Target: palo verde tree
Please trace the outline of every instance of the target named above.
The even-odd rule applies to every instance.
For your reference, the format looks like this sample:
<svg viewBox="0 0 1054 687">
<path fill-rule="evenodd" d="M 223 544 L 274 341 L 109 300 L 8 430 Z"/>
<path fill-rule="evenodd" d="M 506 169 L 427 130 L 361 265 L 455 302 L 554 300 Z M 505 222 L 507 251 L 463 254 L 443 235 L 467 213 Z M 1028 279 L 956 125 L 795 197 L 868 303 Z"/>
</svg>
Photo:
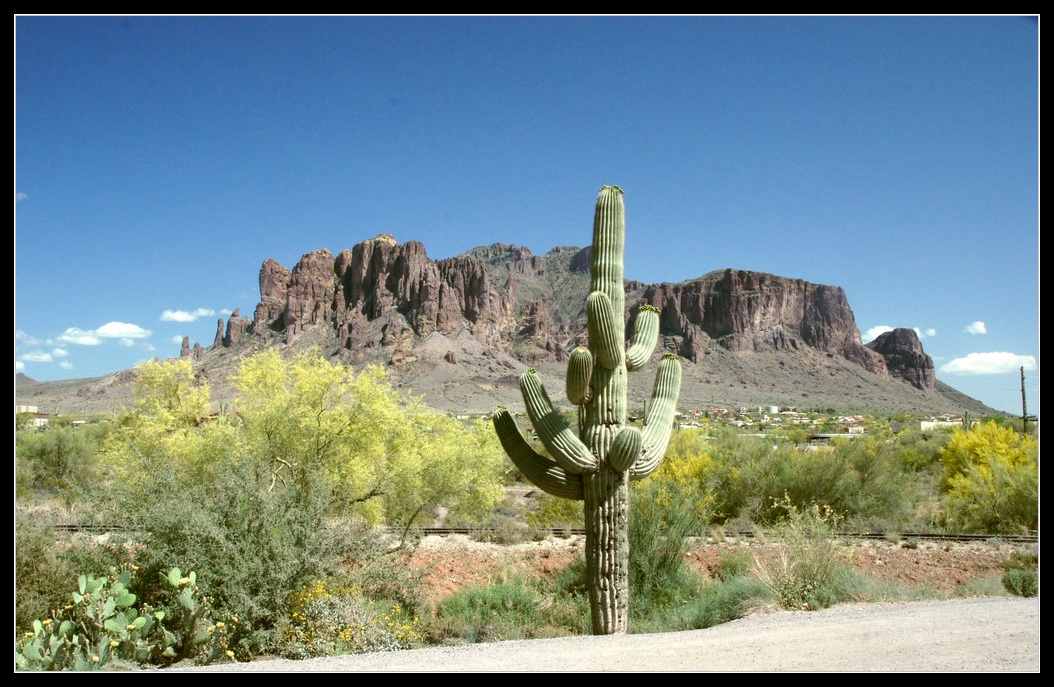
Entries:
<svg viewBox="0 0 1054 687">
<path fill-rule="evenodd" d="M 569 429 L 554 409 L 535 371 L 531 368 L 521 377 L 520 384 L 528 414 L 551 459 L 529 447 L 507 410 L 500 410 L 494 417 L 495 429 L 508 455 L 525 476 L 537 486 L 558 497 L 583 500 L 586 535 L 586 569 L 594 634 L 618 634 L 627 632 L 629 547 L 628 534 L 629 480 L 645 478 L 659 466 L 669 441 L 679 392 L 681 371 L 676 355 L 663 355 L 642 431 L 627 423 L 627 371 L 639 369 L 649 360 L 657 342 L 659 323 L 657 308 L 641 306 L 628 350 L 625 343 L 623 258 L 625 234 L 625 216 L 622 190 L 616 186 L 603 186 L 596 203 L 592 249 L 591 290 L 586 302 L 590 346 L 577 348 L 570 356 L 566 379 L 568 399 L 578 406 L 578 432 Z"/>
</svg>

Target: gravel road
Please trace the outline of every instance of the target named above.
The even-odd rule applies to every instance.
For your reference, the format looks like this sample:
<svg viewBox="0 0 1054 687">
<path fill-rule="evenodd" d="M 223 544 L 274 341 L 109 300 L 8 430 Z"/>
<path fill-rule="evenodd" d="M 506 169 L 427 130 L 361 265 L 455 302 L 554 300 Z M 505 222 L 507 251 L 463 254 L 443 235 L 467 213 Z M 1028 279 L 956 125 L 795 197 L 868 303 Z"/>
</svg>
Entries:
<svg viewBox="0 0 1054 687">
<path fill-rule="evenodd" d="M 198 671 L 246 672 L 345 672 L 646 671 L 886 671 L 1039 672 L 1039 599 L 997 597 L 946 601 L 849 604 L 814 612 L 782 612 L 760 613 L 709 629 L 661 634 L 566 638 L 507 642 L 324 658 L 301 661 L 276 660 L 188 669 Z"/>
</svg>

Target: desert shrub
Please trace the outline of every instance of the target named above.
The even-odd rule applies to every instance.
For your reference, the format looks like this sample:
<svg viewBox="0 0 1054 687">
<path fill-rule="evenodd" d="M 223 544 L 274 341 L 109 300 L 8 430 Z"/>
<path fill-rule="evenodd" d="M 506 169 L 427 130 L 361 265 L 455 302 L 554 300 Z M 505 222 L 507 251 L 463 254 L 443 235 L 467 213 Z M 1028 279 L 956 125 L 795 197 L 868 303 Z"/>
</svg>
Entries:
<svg viewBox="0 0 1054 687">
<path fill-rule="evenodd" d="M 1004 572 L 1002 579 L 1003 586 L 1008 592 L 1017 596 L 1028 597 L 1038 596 L 1038 555 L 1034 552 L 1018 551 L 1003 562 Z"/>
<path fill-rule="evenodd" d="M 538 498 L 537 507 L 526 514 L 526 521 L 529 526 L 538 528 L 545 527 L 570 529 L 584 527 L 584 518 L 582 501 L 561 498 L 543 493 Z"/>
<path fill-rule="evenodd" d="M 278 654 L 291 659 L 299 659 L 331 655 L 397 650 L 411 648 L 420 641 L 420 618 L 406 612 L 400 603 L 382 602 L 366 598 L 360 589 L 346 581 L 331 580 L 317 580 L 290 596 L 287 619 L 282 622 L 276 634 L 275 649 Z"/>
<path fill-rule="evenodd" d="M 708 583 L 701 586 L 698 594 L 680 606 L 670 608 L 662 617 L 635 624 L 631 631 L 638 632 L 655 632 L 703 629 L 725 623 L 743 617 L 755 609 L 767 605 L 772 596 L 768 588 L 760 579 L 743 576 L 737 576 L 724 581 Z"/>
<path fill-rule="evenodd" d="M 461 590 L 443 600 L 436 610 L 436 617 L 431 632 L 433 640 L 442 642 L 454 639 L 464 642 L 472 643 L 553 636 L 546 628 L 550 625 L 546 614 L 548 604 L 543 601 L 538 588 L 520 579 Z"/>
<path fill-rule="evenodd" d="M 718 561 L 713 571 L 715 577 L 722 582 L 728 582 L 735 578 L 749 575 L 754 565 L 754 556 L 744 548 L 725 549 L 720 552 Z"/>
<path fill-rule="evenodd" d="M 93 486 L 96 478 L 95 470 L 100 430 L 84 427 L 59 426 L 38 430 L 21 431 L 16 433 L 16 461 L 22 493 L 26 493 L 31 489 L 45 490 L 71 498 Z"/>
<path fill-rule="evenodd" d="M 75 534 L 56 532 L 54 526 L 58 522 L 56 512 L 41 508 L 17 508 L 15 518 L 15 613 L 16 629 L 24 632 L 29 630 L 33 621 L 46 618 L 51 611 L 68 603 L 71 582 L 83 573 L 100 577 L 107 575 L 110 570 L 127 567 L 131 560 L 131 551 L 102 539 L 79 533 Z"/>
<path fill-rule="evenodd" d="M 798 508 L 805 508 L 815 504 L 839 513 L 855 527 L 863 529 L 886 529 L 915 519 L 914 513 L 923 494 L 912 485 L 917 481 L 903 465 L 894 446 L 877 438 L 842 441 L 826 447 L 798 447 L 721 431 L 713 438 L 710 459 L 703 478 L 715 519 L 719 524 L 737 520 L 768 526 L 785 518 L 785 511 L 776 505 L 785 497 Z"/>
<path fill-rule="evenodd" d="M 701 575 L 689 567 L 685 558 L 692 537 L 698 534 L 708 523 L 695 507 L 689 493 L 667 483 L 649 480 L 633 487 L 631 497 L 629 531 L 630 552 L 629 561 L 630 616 L 639 620 L 658 613 L 663 609 L 682 603 L 697 593 L 702 580 Z"/>
<path fill-rule="evenodd" d="M 478 529 L 474 530 L 473 536 L 474 540 L 505 545 L 518 544 L 532 540 L 532 533 L 526 524 L 517 517 L 498 512 L 493 514 L 481 523 Z"/>
<path fill-rule="evenodd" d="M 46 512 L 34 512 L 18 510 L 16 514 L 15 567 L 15 613 L 16 628 L 24 633 L 30 629 L 34 620 L 47 617 L 50 611 L 65 604 L 69 591 L 69 579 L 76 579 L 76 574 L 67 569 L 56 545 L 53 516 Z"/>
<path fill-rule="evenodd" d="M 921 472 L 940 468 L 940 455 L 941 451 L 948 441 L 951 435 L 948 431 L 938 430 L 928 430 L 924 431 L 911 429 L 899 432 L 895 438 L 895 444 L 899 460 L 905 469 L 912 472 Z"/>
<path fill-rule="evenodd" d="M 152 604 L 163 591 L 159 576 L 173 566 L 200 571 L 197 582 L 219 609 L 241 619 L 230 643 L 241 657 L 259 653 L 268 644 L 269 634 L 283 616 L 288 594 L 313 580 L 329 576 L 354 553 L 356 537 L 368 536 L 364 533 L 349 534 L 327 526 L 326 509 L 330 502 L 324 481 L 304 478 L 298 485 L 272 489 L 268 475 L 259 475 L 250 462 L 231 454 L 224 462 L 226 468 L 207 483 L 179 479 L 161 465 L 150 467 L 152 480 L 115 486 L 110 492 L 111 517 L 125 516 L 124 522 L 134 525 L 137 563 L 144 572 L 135 591 Z"/>
<path fill-rule="evenodd" d="M 801 510 L 786 497 L 776 502 L 775 507 L 785 511 L 786 517 L 773 533 L 777 543 L 777 555 L 774 561 L 759 558 L 757 564 L 758 575 L 784 607 L 789 609 L 814 610 L 828 606 L 838 598 L 840 579 L 851 571 L 849 551 L 836 539 L 840 518 L 828 508 L 815 505 Z"/>
</svg>

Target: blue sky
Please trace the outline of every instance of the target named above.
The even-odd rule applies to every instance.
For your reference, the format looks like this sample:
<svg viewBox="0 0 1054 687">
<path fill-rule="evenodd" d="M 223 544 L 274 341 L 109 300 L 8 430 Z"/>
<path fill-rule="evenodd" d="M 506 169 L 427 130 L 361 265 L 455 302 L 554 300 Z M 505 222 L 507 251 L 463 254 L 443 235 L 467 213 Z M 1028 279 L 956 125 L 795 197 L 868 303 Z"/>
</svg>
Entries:
<svg viewBox="0 0 1054 687">
<path fill-rule="evenodd" d="M 381 233 L 422 242 L 435 260 L 494 242 L 515 243 L 541 254 L 558 245 L 587 245 L 597 189 L 607 183 L 623 187 L 627 209 L 626 277 L 647 282 L 682 281 L 729 266 L 844 287 L 865 342 L 891 326 L 916 328 L 943 381 L 998 409 L 1021 412 L 1020 369 L 1024 365 L 1030 412 L 1038 412 L 1038 20 L 1033 17 L 655 17 L 649 18 L 345 17 L 19 17 L 15 18 L 15 368 L 40 381 L 95 376 L 178 354 L 181 336 L 210 345 L 219 319 L 237 307 L 249 316 L 259 299 L 258 268 L 269 257 L 291 268 L 302 254 L 323 247 L 335 252 Z"/>
</svg>

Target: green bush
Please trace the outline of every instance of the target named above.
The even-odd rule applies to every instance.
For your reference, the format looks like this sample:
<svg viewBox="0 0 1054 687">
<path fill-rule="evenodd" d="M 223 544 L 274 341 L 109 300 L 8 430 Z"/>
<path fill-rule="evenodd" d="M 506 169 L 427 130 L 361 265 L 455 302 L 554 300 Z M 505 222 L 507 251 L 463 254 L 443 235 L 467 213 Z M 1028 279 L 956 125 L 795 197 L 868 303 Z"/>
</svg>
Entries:
<svg viewBox="0 0 1054 687">
<path fill-rule="evenodd" d="M 356 586 L 332 579 L 327 581 L 317 580 L 291 596 L 287 619 L 281 625 L 276 635 L 275 651 L 286 658 L 299 659 L 331 655 L 395 650 L 413 648 L 420 640 L 420 617 L 408 614 L 399 603 L 384 603 L 368 600 Z"/>
<path fill-rule="evenodd" d="M 725 549 L 720 552 L 718 562 L 713 571 L 716 578 L 723 582 L 728 582 L 735 578 L 749 575 L 754 565 L 754 556 L 744 548 Z"/>
<path fill-rule="evenodd" d="M 453 639 L 469 643 L 535 638 L 541 636 L 550 636 L 543 628 L 548 626 L 547 607 L 537 589 L 523 580 L 516 580 L 461 590 L 443 600 L 436 611 L 436 616 L 431 633 L 433 640 L 443 642 Z"/>
<path fill-rule="evenodd" d="M 18 467 L 19 481 L 23 495 L 31 488 L 51 491 L 69 497 L 92 487 L 96 480 L 95 470 L 100 430 L 83 427 L 66 426 L 35 430 L 20 431 L 16 433 L 16 463 Z"/>
<path fill-rule="evenodd" d="M 836 538 L 840 519 L 827 507 L 814 506 L 801 510 L 785 497 L 774 505 L 786 513 L 786 518 L 773 534 L 778 541 L 776 561 L 766 561 L 763 557 L 758 559 L 757 569 L 760 577 L 783 606 L 788 609 L 813 610 L 829 606 L 838 599 L 841 579 L 851 572 L 850 553 Z"/>
<path fill-rule="evenodd" d="M 629 585 L 631 597 L 631 619 L 639 620 L 661 612 L 665 609 L 682 603 L 696 594 L 702 581 L 701 575 L 687 565 L 685 557 L 692 537 L 696 535 L 708 524 L 694 507 L 691 496 L 675 486 L 656 480 L 636 484 L 631 494 L 629 533 L 630 548 L 629 563 Z"/>
<path fill-rule="evenodd" d="M 919 481 L 914 473 L 906 468 L 895 445 L 876 438 L 866 438 L 839 442 L 829 447 L 802 447 L 784 444 L 774 445 L 771 440 L 741 435 L 726 429 L 711 438 L 706 459 L 698 463 L 695 488 L 701 492 L 695 499 L 708 505 L 718 523 L 738 522 L 768 525 L 778 522 L 786 514 L 773 504 L 785 497 L 801 509 L 813 504 L 830 507 L 859 529 L 887 529 L 895 524 L 903 527 L 914 520 L 922 495 L 913 485 Z"/>
<path fill-rule="evenodd" d="M 1003 587 L 1013 595 L 1025 597 L 1033 597 L 1038 595 L 1038 555 L 1033 552 L 1018 551 L 1003 562 L 1004 572 L 1002 579 Z"/>
<path fill-rule="evenodd" d="M 315 580 L 330 577 L 346 562 L 371 567 L 375 561 L 355 558 L 368 548 L 359 541 L 369 535 L 334 526 L 325 517 L 330 501 L 324 481 L 305 478 L 300 484 L 272 487 L 268 476 L 254 471 L 252 462 L 230 455 L 224 460 L 226 468 L 208 483 L 181 480 L 159 465 L 151 470 L 152 480 L 114 486 L 109 498 L 116 511 L 112 514 L 137 527 L 134 543 L 137 563 L 144 571 L 136 591 L 152 604 L 164 590 L 159 577 L 173 565 L 200 571 L 196 582 L 219 609 L 241 619 L 231 638 L 231 646 L 242 658 L 262 652 L 269 644 L 271 634 L 285 614 L 287 595 Z M 394 566 L 396 556 L 388 556 Z"/>
<path fill-rule="evenodd" d="M 131 562 L 130 552 L 123 548 L 82 534 L 58 533 L 54 528 L 58 518 L 51 510 L 39 508 L 29 509 L 20 507 L 16 510 L 15 571 L 16 629 L 21 632 L 30 631 L 33 621 L 47 617 L 52 610 L 66 605 L 69 599 L 70 582 L 83 573 L 100 577 L 110 574 L 111 569 L 124 568 Z"/>
<path fill-rule="evenodd" d="M 1002 579 L 1002 584 L 1007 591 L 1017 596 L 1028 597 L 1034 597 L 1038 595 L 1038 572 L 1033 570 L 1013 569 L 1004 572 Z"/>
</svg>

